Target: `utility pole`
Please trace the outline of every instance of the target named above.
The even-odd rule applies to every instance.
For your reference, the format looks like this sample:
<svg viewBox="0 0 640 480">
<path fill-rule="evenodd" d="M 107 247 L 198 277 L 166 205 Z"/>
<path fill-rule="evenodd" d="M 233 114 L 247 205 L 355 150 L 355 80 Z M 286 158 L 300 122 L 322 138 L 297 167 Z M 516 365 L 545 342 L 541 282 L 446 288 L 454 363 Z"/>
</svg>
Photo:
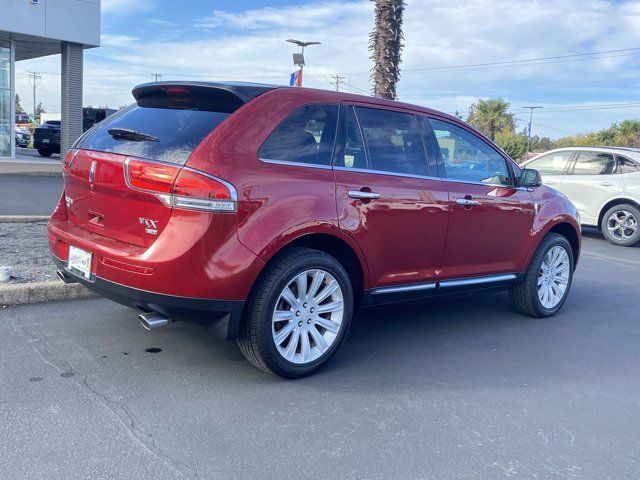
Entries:
<svg viewBox="0 0 640 480">
<path fill-rule="evenodd" d="M 528 125 L 527 138 L 526 149 L 525 153 L 524 160 L 526 160 L 528 156 L 530 144 L 531 131 L 532 127 L 532 122 L 533 112 L 535 109 L 539 109 L 544 108 L 541 106 L 525 106 L 521 108 L 528 109 L 530 109 L 530 119 Z"/>
<path fill-rule="evenodd" d="M 287 39 L 286 42 L 292 43 L 301 47 L 301 54 L 293 54 L 293 59 L 294 65 L 300 67 L 300 71 L 301 75 L 305 64 L 304 57 L 304 51 L 305 47 L 312 45 L 318 45 L 322 42 L 310 41 L 312 42 L 306 42 L 294 39 Z M 300 82 L 300 87 L 302 86 L 302 82 Z"/>
<path fill-rule="evenodd" d="M 335 75 L 330 78 L 332 78 L 336 81 L 330 83 L 335 85 L 336 87 L 336 92 L 340 92 L 339 91 L 340 84 L 347 78 L 344 76 L 342 76 L 338 74 Z"/>
<path fill-rule="evenodd" d="M 36 115 L 37 106 L 36 99 L 36 90 L 41 80 L 41 75 L 37 72 L 29 72 L 29 82 L 31 86 L 32 84 L 33 90 L 33 117 L 35 122 L 38 122 Z"/>
<path fill-rule="evenodd" d="M 154 82 L 156 82 L 157 84 L 159 77 L 160 79 L 163 75 L 159 73 L 153 73 L 151 74 L 154 78 Z"/>
</svg>

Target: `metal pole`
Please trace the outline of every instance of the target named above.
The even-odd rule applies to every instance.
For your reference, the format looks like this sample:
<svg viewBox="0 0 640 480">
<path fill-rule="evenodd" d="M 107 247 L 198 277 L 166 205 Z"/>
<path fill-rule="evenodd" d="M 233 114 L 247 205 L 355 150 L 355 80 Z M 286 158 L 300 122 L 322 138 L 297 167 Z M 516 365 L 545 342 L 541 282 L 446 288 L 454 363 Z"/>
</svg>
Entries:
<svg viewBox="0 0 640 480">
<path fill-rule="evenodd" d="M 304 76 L 303 72 L 304 64 L 302 65 L 300 65 L 300 73 L 301 77 L 300 82 L 300 87 L 303 87 Z M 301 53 L 304 59 L 304 52 L 305 46 L 303 45 L 301 45 Z"/>
<path fill-rule="evenodd" d="M 343 80 L 347 77 L 337 74 L 331 77 L 331 78 L 335 79 L 335 82 L 331 82 L 331 83 L 336 85 L 336 92 L 339 92 L 339 87 Z"/>
<path fill-rule="evenodd" d="M 35 122 L 37 122 L 36 113 L 37 106 L 36 101 L 36 92 L 37 86 L 41 80 L 41 76 L 36 72 L 29 72 L 29 80 L 32 85 L 33 89 L 33 117 Z"/>
<path fill-rule="evenodd" d="M 530 119 L 528 125 L 526 148 L 526 149 L 523 160 L 527 160 L 528 155 L 530 146 L 530 141 L 532 125 L 533 110 L 543 108 L 542 106 L 525 106 L 522 108 L 529 109 L 530 109 Z"/>
</svg>

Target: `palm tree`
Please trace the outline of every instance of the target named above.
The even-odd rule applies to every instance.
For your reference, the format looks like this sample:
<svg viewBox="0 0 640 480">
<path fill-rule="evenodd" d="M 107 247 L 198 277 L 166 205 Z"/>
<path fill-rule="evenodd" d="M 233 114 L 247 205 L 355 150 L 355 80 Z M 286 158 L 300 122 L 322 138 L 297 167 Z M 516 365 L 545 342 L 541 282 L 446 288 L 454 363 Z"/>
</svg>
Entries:
<svg viewBox="0 0 640 480">
<path fill-rule="evenodd" d="M 624 146 L 633 146 L 635 141 L 637 141 L 640 136 L 640 121 L 634 120 L 623 120 L 619 125 L 617 130 L 617 134 L 622 142 Z"/>
<path fill-rule="evenodd" d="M 501 98 L 496 99 L 479 100 L 471 106 L 467 122 L 477 128 L 486 135 L 493 141 L 497 133 L 502 131 L 513 132 L 515 125 L 513 114 L 508 113 L 510 104 Z"/>
<path fill-rule="evenodd" d="M 401 51 L 403 47 L 402 19 L 405 6 L 404 0 L 375 0 L 375 26 L 370 35 L 369 49 L 372 53 L 370 59 L 374 61 L 374 66 L 372 70 L 372 77 L 374 84 L 373 92 L 376 97 L 394 100 L 397 98 L 396 91 L 396 86 L 400 76 Z"/>
</svg>

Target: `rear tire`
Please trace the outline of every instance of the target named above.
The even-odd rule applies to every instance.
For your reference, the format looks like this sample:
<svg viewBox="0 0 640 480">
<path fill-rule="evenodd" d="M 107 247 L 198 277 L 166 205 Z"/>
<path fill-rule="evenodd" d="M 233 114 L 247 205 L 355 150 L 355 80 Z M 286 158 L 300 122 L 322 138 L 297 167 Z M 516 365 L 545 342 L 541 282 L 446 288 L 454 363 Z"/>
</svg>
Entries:
<svg viewBox="0 0 640 480">
<path fill-rule="evenodd" d="M 43 157 L 49 157 L 52 155 L 53 151 L 49 149 L 45 149 L 41 148 L 39 150 L 38 148 L 38 153 Z"/>
<path fill-rule="evenodd" d="M 564 236 L 554 233 L 549 233 L 543 238 L 535 252 L 523 277 L 509 289 L 509 295 L 513 308 L 524 315 L 541 318 L 553 316 L 562 306 L 568 295 L 572 283 L 574 268 L 574 260 L 571 246 Z"/>
<path fill-rule="evenodd" d="M 353 293 L 350 280 L 343 266 L 333 257 L 323 252 L 307 248 L 295 247 L 272 260 L 256 283 L 247 303 L 238 339 L 238 345 L 244 356 L 255 366 L 267 372 L 286 378 L 300 378 L 314 373 L 331 359 L 345 338 L 351 321 L 353 309 Z"/>
<path fill-rule="evenodd" d="M 620 204 L 612 207 L 605 212 L 602 218 L 600 228 L 606 240 L 615 245 L 622 246 L 632 246 L 640 241 L 640 210 L 632 204 Z"/>
</svg>

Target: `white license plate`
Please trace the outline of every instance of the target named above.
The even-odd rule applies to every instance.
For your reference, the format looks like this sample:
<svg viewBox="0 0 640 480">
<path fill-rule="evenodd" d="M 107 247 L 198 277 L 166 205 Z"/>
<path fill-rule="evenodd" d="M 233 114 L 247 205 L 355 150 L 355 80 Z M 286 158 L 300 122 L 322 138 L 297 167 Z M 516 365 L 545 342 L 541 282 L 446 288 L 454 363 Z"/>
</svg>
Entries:
<svg viewBox="0 0 640 480">
<path fill-rule="evenodd" d="M 46 144 L 50 143 L 50 139 L 44 138 L 46 139 L 42 139 L 43 144 L 44 143 L 48 143 Z"/>
<path fill-rule="evenodd" d="M 85 279 L 90 279 L 91 273 L 91 268 L 92 254 L 76 247 L 70 245 L 69 249 L 68 266 L 70 270 L 80 273 Z"/>
</svg>

